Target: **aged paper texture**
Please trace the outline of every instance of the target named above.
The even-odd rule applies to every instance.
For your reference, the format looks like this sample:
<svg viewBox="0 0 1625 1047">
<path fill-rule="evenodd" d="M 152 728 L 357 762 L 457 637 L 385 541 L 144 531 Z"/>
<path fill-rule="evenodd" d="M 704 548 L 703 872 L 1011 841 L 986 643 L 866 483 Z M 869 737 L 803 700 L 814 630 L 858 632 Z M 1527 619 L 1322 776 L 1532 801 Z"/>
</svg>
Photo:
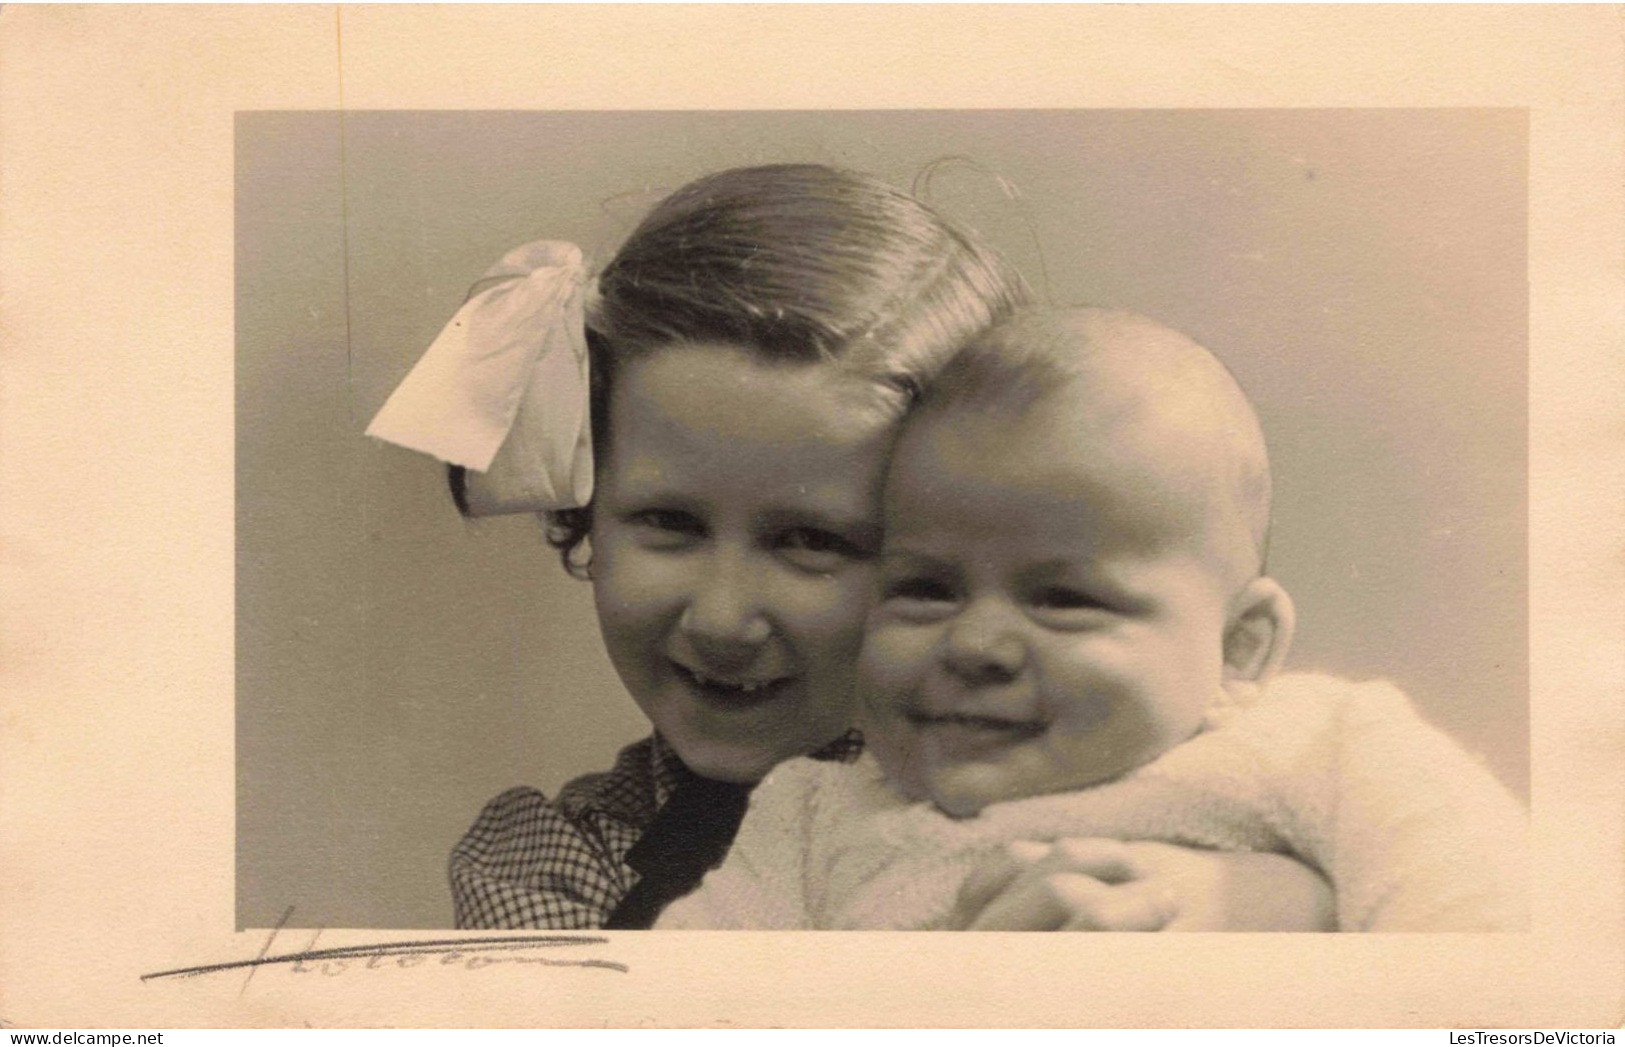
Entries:
<svg viewBox="0 0 1625 1047">
<path fill-rule="evenodd" d="M 0 18 L 0 310 L 5 359 L 0 404 L 0 1022 L 20 1027 L 359 1026 L 1263 1026 L 1612 1027 L 1625 1021 L 1625 910 L 1622 906 L 1622 678 L 1620 261 L 1625 225 L 1625 69 L 1615 7 L 1201 7 L 907 6 L 176 8 L 7 5 Z M 397 911 L 433 912 L 433 884 L 418 909 L 367 908 L 365 883 L 396 859 L 349 800 L 377 787 L 281 765 L 271 786 L 243 770 L 279 717 L 388 753 L 393 737 L 337 707 L 321 722 L 263 696 L 244 721 L 238 627 L 259 613 L 242 581 L 263 567 L 240 545 L 246 465 L 233 435 L 262 424 L 234 351 L 258 303 L 238 278 L 277 231 L 328 219 L 264 206 L 244 236 L 241 152 L 269 125 L 373 113 L 377 143 L 428 124 L 377 122 L 376 113 L 774 112 L 921 111 L 1237 110 L 1242 123 L 1292 111 L 1423 109 L 1524 113 L 1528 151 L 1528 769 L 1518 739 L 1487 757 L 1532 802 L 1532 929 L 1497 936 L 996 935 L 901 935 L 618 933 L 571 945 L 506 952 L 365 952 L 368 943 L 448 940 L 444 922 L 403 930 Z M 335 286 L 294 268 L 275 277 L 341 345 L 365 340 Z M 345 883 L 355 927 L 302 917 L 278 884 Z M 358 354 L 338 365 L 358 434 L 390 379 Z M 353 461 L 290 463 L 283 490 L 347 494 Z M 337 265 L 378 257 L 365 218 L 340 210 Z M 482 263 L 471 237 L 454 265 L 443 240 L 415 245 L 408 263 L 451 274 Z M 180 978 L 142 975 L 312 950 L 326 958 Z M 442 315 L 439 302 L 400 313 L 403 337 L 417 345 Z M 314 852 L 287 843 L 341 831 L 357 839 L 353 854 Z M 605 713 L 604 747 L 638 729 L 635 710 Z M 444 853 L 443 826 L 426 834 L 414 868 Z M 369 186 L 345 184 L 337 199 L 364 207 Z M 296 527 L 305 502 L 265 504 Z M 300 627 L 332 637 L 332 621 L 312 612 Z M 300 651 L 295 633 L 253 650 Z M 451 775 L 457 768 L 409 764 L 396 772 Z M 378 277 L 345 269 L 341 291 Z M 781 143 L 763 142 L 760 159 L 784 159 Z M 262 831 L 296 822 L 305 837 Z M 318 581 L 327 562 L 298 565 Z"/>
</svg>

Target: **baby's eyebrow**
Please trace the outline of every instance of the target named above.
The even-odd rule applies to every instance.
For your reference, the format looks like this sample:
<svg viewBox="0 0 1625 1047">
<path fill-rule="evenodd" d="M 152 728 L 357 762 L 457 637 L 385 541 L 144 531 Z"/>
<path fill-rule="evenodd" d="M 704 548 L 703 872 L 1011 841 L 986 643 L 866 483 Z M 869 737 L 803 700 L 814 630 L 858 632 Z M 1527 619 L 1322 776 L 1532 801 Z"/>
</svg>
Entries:
<svg viewBox="0 0 1625 1047">
<path fill-rule="evenodd" d="M 1125 571 L 1121 565 L 1104 562 L 1096 558 L 1079 556 L 1071 558 L 1059 557 L 1037 562 L 1026 567 L 1022 573 L 1029 582 L 1060 578 L 1060 584 L 1075 585 L 1102 597 L 1130 603 L 1138 602 L 1143 594 L 1142 587 L 1137 584 L 1132 570 Z"/>
<path fill-rule="evenodd" d="M 839 533 L 867 543 L 879 545 L 882 529 L 878 520 L 871 517 L 828 512 L 811 508 L 798 508 L 768 514 L 769 525 L 774 528 L 811 526 Z"/>
<path fill-rule="evenodd" d="M 1028 566 L 1028 570 L 1033 573 L 1046 573 L 1050 574 L 1072 572 L 1083 574 L 1093 573 L 1094 565 L 1083 557 L 1068 557 L 1062 556 L 1032 563 Z"/>
<path fill-rule="evenodd" d="M 924 554 L 904 549 L 882 547 L 881 556 L 882 564 L 888 568 L 921 571 L 941 571 L 947 569 L 948 565 L 946 561 Z"/>
</svg>

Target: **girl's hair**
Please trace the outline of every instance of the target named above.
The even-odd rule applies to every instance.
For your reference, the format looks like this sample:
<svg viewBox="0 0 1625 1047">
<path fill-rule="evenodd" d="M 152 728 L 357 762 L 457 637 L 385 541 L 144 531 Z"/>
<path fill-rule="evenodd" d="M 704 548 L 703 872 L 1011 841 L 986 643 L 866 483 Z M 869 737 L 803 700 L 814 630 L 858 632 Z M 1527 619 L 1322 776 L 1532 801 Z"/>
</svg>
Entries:
<svg viewBox="0 0 1625 1047">
<path fill-rule="evenodd" d="M 593 439 L 598 462 L 607 461 L 610 391 L 619 367 L 626 361 L 675 343 L 717 342 L 742 346 L 770 360 L 835 365 L 894 390 L 899 413 L 960 345 L 1028 300 L 1026 286 L 1006 262 L 918 200 L 870 176 L 819 165 L 772 165 L 729 170 L 699 179 L 668 196 L 644 219 L 601 273 L 587 317 Z M 587 564 L 580 551 L 592 523 L 590 506 L 548 514 L 548 537 L 572 574 L 584 574 Z"/>
</svg>

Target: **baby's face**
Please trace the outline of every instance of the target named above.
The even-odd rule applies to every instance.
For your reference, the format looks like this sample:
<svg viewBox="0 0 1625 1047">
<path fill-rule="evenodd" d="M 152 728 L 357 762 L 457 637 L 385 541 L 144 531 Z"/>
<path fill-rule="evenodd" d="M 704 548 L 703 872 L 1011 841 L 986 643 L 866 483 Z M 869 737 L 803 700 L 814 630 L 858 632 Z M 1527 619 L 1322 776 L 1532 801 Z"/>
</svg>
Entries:
<svg viewBox="0 0 1625 1047">
<path fill-rule="evenodd" d="M 994 802 L 1083 787 L 1119 776 L 1192 736 L 1221 687 L 1229 586 L 1210 554 L 1203 498 L 1158 462 L 1156 439 L 1141 440 L 1114 422 L 1093 423 L 1072 395 L 1050 397 L 1018 419 L 1005 410 L 927 413 L 908 425 L 887 479 L 881 598 L 868 623 L 859 665 L 867 738 L 889 778 L 911 799 L 931 801 L 951 815 L 965 817 Z"/>
</svg>

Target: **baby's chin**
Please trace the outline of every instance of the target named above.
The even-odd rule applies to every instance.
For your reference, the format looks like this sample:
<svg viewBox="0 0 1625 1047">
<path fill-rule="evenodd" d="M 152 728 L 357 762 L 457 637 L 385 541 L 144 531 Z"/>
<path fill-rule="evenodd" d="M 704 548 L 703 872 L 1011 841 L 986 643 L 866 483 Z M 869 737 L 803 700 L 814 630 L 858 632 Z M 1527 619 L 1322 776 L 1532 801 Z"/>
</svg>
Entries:
<svg viewBox="0 0 1625 1047">
<path fill-rule="evenodd" d="M 927 774 L 916 799 L 929 802 L 953 819 L 967 819 L 977 816 L 988 805 L 1033 795 L 1034 791 L 1025 789 L 999 768 L 981 764 L 969 764 L 936 769 Z"/>
<path fill-rule="evenodd" d="M 1112 776 L 1115 769 L 1098 767 L 1058 767 L 1043 754 L 1024 747 L 1013 751 L 1003 751 L 988 759 L 945 759 L 909 738 L 909 744 L 896 745 L 897 738 L 877 730 L 870 735 L 868 748 L 894 791 L 910 802 L 931 804 L 953 819 L 971 819 L 993 804 L 1089 787 Z"/>
<path fill-rule="evenodd" d="M 1024 776 L 1008 766 L 972 762 L 933 769 L 927 772 L 912 799 L 931 803 L 952 819 L 966 819 L 976 817 L 987 807 L 995 804 L 1089 788 L 1111 778 L 1109 773 L 1078 773 L 1061 777 L 1045 776 L 1036 779 Z"/>
</svg>

